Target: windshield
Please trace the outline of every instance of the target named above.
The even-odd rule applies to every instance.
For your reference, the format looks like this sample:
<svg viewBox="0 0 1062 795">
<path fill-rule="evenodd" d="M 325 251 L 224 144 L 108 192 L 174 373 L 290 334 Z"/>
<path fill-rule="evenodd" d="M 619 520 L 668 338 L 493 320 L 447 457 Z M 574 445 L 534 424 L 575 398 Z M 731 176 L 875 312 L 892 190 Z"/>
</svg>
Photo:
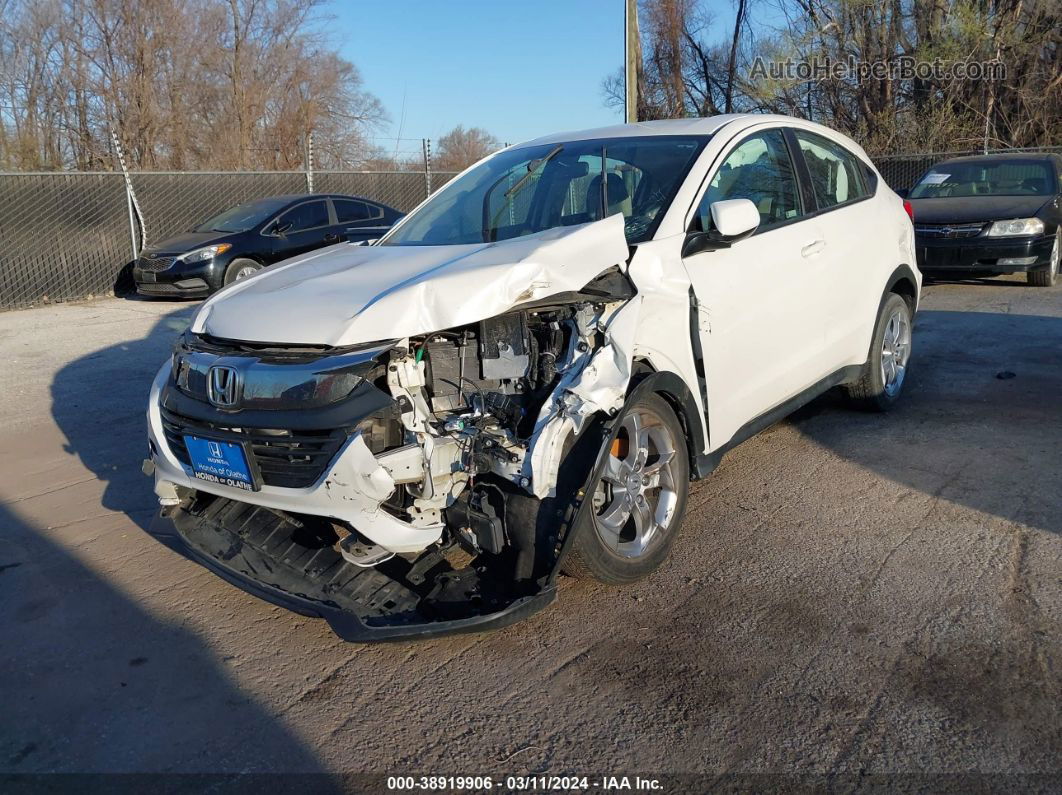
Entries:
<svg viewBox="0 0 1062 795">
<path fill-rule="evenodd" d="M 269 199 L 261 199 L 236 206 L 225 211 L 199 225 L 194 231 L 201 232 L 228 232 L 232 233 L 248 231 L 269 218 L 289 203 L 289 200 Z"/>
<path fill-rule="evenodd" d="M 1055 192 L 1055 181 L 1053 171 L 1047 161 L 1013 160 L 980 160 L 939 164 L 930 170 L 910 192 L 909 199 L 950 197 L 1050 195 Z"/>
<path fill-rule="evenodd" d="M 708 137 L 651 136 L 580 141 L 525 147 L 502 152 L 447 185 L 381 241 L 381 245 L 459 245 L 505 240 L 554 228 L 591 222 L 622 212 L 629 244 L 649 239 Z"/>
</svg>

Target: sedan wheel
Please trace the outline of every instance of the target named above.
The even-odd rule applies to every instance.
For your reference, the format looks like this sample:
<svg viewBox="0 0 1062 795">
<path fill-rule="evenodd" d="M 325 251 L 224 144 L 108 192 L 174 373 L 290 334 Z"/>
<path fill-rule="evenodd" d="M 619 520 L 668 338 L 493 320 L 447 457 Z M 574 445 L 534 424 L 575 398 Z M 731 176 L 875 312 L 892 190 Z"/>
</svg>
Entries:
<svg viewBox="0 0 1062 795">
<path fill-rule="evenodd" d="M 237 258 L 232 261 L 226 269 L 224 276 L 224 284 L 227 285 L 232 283 L 249 277 L 261 270 L 263 266 L 259 263 L 253 260 L 245 258 Z"/>
</svg>

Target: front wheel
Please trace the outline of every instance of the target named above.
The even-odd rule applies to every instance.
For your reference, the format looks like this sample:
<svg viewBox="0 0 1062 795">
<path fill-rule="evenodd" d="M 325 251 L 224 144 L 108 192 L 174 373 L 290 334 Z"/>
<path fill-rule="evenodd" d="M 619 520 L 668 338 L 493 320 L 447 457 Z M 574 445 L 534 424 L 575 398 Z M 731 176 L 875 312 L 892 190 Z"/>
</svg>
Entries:
<svg viewBox="0 0 1062 795">
<path fill-rule="evenodd" d="M 1027 283 L 1033 286 L 1046 287 L 1050 287 L 1054 285 L 1059 272 L 1060 260 L 1060 252 L 1062 252 L 1062 225 L 1056 231 L 1053 247 L 1050 258 L 1049 264 L 1046 269 L 1035 271 L 1031 271 L 1027 273 Z"/>
<path fill-rule="evenodd" d="M 601 453 L 604 458 L 602 474 L 579 520 L 570 552 L 563 566 L 565 573 L 580 578 L 593 578 L 613 586 L 631 583 L 651 573 L 665 560 L 679 530 L 685 509 L 689 486 L 689 459 L 683 430 L 671 406 L 658 395 L 650 394 L 629 405 L 619 419 L 619 428 L 615 437 Z"/>
<path fill-rule="evenodd" d="M 910 305 L 900 296 L 892 292 L 883 304 L 876 322 L 870 355 L 858 382 L 845 387 L 849 397 L 859 407 L 877 411 L 887 411 L 898 400 L 906 378 L 912 346 L 912 318 Z"/>
<path fill-rule="evenodd" d="M 259 263 L 253 260 L 245 258 L 235 258 L 228 266 L 225 272 L 223 282 L 225 286 L 237 281 L 241 280 L 257 273 L 263 266 Z"/>
</svg>

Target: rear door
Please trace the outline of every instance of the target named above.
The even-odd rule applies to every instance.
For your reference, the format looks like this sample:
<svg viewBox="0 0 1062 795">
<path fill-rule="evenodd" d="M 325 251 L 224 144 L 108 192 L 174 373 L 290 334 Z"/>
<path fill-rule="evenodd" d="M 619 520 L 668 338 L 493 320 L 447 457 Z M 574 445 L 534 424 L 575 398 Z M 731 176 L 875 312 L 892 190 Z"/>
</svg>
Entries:
<svg viewBox="0 0 1062 795">
<path fill-rule="evenodd" d="M 373 203 L 356 199 L 333 198 L 332 202 L 334 207 L 337 221 L 335 231 L 343 239 L 355 242 L 380 238 L 389 227 L 386 222 L 383 208 Z"/>
<path fill-rule="evenodd" d="M 329 204 L 325 199 L 313 199 L 296 205 L 280 215 L 274 225 L 273 242 L 274 261 L 285 259 L 340 241 L 335 231 Z"/>
<path fill-rule="evenodd" d="M 895 252 L 893 241 L 882 240 L 875 246 L 874 237 L 883 235 L 889 223 L 879 216 L 880 210 L 871 201 L 867 173 L 859 158 L 840 144 L 818 134 L 797 128 L 790 128 L 806 179 L 812 189 L 817 210 L 816 218 L 823 235 L 824 247 L 820 258 L 821 276 L 827 286 L 822 307 L 826 351 L 834 370 L 866 359 L 869 343 L 868 331 L 875 320 L 881 287 L 876 281 L 883 269 L 888 273 L 897 263 L 884 262 L 890 251 Z"/>
<path fill-rule="evenodd" d="M 692 230 L 711 231 L 711 204 L 718 200 L 749 198 L 760 212 L 760 225 L 752 236 L 723 249 L 698 253 L 683 259 L 696 296 L 697 318 L 707 391 L 711 446 L 714 450 L 728 441 L 744 426 L 824 378 L 822 313 L 829 286 L 823 282 L 822 235 L 816 219 L 808 217 L 788 144 L 781 128 L 772 128 L 746 134 L 723 151 L 689 222 Z"/>
</svg>

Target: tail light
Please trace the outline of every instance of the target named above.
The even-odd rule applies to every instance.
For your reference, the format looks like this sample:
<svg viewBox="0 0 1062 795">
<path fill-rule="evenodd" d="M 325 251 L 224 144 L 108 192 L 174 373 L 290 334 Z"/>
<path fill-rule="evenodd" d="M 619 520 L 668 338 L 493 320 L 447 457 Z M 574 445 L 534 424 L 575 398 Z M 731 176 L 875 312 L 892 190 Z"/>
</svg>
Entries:
<svg viewBox="0 0 1062 795">
<path fill-rule="evenodd" d="M 914 214 L 913 207 L 910 201 L 904 200 L 903 203 L 903 208 L 910 218 L 913 223 L 914 220 Z"/>
</svg>

